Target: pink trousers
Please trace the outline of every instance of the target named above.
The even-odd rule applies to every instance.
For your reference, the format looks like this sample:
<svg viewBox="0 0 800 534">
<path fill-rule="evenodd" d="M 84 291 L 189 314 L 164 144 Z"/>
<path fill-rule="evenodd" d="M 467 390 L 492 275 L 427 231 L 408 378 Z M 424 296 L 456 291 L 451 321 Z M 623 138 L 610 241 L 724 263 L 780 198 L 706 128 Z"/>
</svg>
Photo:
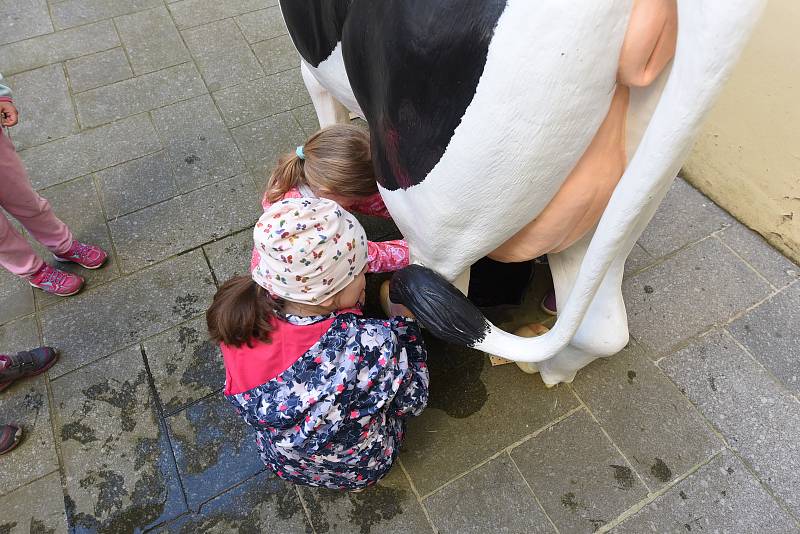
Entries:
<svg viewBox="0 0 800 534">
<path fill-rule="evenodd" d="M 72 235 L 68 227 L 55 216 L 48 201 L 36 193 L 32 187 L 23 164 L 6 132 L 0 129 L 0 205 L 8 213 L 16 218 L 39 242 L 55 254 L 65 254 L 72 245 Z M 45 263 L 34 251 L 24 237 L 19 234 L 0 211 L 0 264 L 12 273 L 22 276 L 31 276 Z"/>
</svg>

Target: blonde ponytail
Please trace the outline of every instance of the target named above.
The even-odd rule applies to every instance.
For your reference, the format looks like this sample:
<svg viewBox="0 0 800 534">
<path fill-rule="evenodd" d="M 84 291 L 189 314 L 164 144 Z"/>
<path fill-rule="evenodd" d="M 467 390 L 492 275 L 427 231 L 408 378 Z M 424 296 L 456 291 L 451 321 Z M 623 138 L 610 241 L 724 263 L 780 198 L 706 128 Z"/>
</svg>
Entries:
<svg viewBox="0 0 800 534">
<path fill-rule="evenodd" d="M 276 167 L 272 172 L 268 180 L 266 194 L 267 200 L 272 203 L 281 200 L 286 193 L 293 188 L 303 183 L 303 161 L 295 154 L 286 154 L 281 156 Z"/>
</svg>

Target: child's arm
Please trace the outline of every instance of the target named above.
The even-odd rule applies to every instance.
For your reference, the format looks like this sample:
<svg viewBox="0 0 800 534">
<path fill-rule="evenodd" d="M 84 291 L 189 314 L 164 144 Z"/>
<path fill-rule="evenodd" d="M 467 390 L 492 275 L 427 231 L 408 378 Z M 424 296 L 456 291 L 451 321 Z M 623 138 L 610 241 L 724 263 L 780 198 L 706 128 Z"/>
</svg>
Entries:
<svg viewBox="0 0 800 534">
<path fill-rule="evenodd" d="M 398 416 L 418 416 L 427 407 L 429 386 L 429 372 L 427 366 L 427 353 L 422 338 L 420 327 L 416 321 L 406 318 L 392 319 L 392 327 L 396 334 L 398 342 L 396 351 L 405 351 L 408 358 L 409 368 L 392 403 L 394 414 Z"/>
<path fill-rule="evenodd" d="M 367 215 L 370 215 L 390 219 L 391 217 L 384 203 L 380 193 L 376 193 L 368 197 L 361 198 L 350 203 L 347 211 L 353 211 Z"/>
<path fill-rule="evenodd" d="M 409 265 L 409 252 L 407 244 L 405 240 L 391 240 L 393 241 L 372 242 L 368 242 L 368 272 L 374 273 L 389 272 L 393 272 Z"/>
</svg>

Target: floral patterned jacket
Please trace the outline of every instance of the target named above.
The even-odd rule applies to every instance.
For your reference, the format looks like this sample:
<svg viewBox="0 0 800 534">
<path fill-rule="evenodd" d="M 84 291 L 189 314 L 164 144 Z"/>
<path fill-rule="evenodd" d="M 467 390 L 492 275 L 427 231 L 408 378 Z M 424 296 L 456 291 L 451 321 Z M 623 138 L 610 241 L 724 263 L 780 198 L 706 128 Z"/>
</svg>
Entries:
<svg viewBox="0 0 800 534">
<path fill-rule="evenodd" d="M 226 395 L 246 422 L 257 431 L 257 443 L 264 463 L 280 477 L 300 484 L 338 489 L 359 489 L 375 483 L 389 471 L 402 443 L 407 417 L 418 415 L 427 405 L 429 380 L 425 350 L 418 324 L 409 318 L 377 319 L 365 318 L 358 313 L 346 312 L 314 317 L 282 316 L 275 321 L 270 343 L 235 349 L 222 345 L 228 377 Z M 309 331 L 322 330 L 322 335 L 311 347 L 284 370 L 255 387 L 239 392 L 230 391 L 234 361 L 252 362 L 253 351 L 265 351 L 279 359 L 287 356 L 280 351 L 298 345 L 291 339 Z"/>
</svg>

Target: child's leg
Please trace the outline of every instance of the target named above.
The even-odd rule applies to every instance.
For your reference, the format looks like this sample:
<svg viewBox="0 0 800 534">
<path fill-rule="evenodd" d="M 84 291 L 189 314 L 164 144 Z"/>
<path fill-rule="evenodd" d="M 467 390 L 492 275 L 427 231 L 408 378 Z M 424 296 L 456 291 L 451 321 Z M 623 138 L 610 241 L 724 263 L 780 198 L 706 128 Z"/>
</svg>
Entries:
<svg viewBox="0 0 800 534">
<path fill-rule="evenodd" d="M 41 243 L 56 255 L 67 253 L 72 245 L 73 237 L 69 229 L 53 212 L 48 202 L 34 191 L 21 161 L 7 135 L 0 133 L 0 204 L 9 213 L 22 223 L 25 228 Z M 6 245 L 3 241 L 3 265 L 7 260 L 12 264 L 16 264 L 23 260 L 13 260 L 4 258 L 9 253 L 19 254 L 22 250 L 18 243 L 6 253 Z"/>
<path fill-rule="evenodd" d="M 14 274 L 25 277 L 33 276 L 44 264 L 44 261 L 36 254 L 29 244 L 11 225 L 4 215 L 0 214 L 0 264 L 5 268 Z"/>
</svg>

